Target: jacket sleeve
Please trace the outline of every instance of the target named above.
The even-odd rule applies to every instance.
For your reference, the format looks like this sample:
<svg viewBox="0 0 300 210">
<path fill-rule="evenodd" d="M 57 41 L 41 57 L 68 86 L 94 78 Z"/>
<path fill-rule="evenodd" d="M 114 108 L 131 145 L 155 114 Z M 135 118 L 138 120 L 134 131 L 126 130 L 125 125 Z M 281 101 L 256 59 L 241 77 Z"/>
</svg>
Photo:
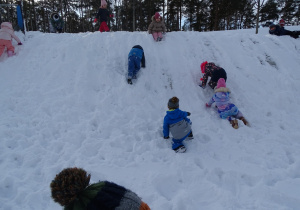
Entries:
<svg viewBox="0 0 300 210">
<path fill-rule="evenodd" d="M 209 100 L 208 105 L 212 105 L 215 101 L 213 97 Z"/>
<path fill-rule="evenodd" d="M 163 133 L 164 137 L 168 137 L 169 135 L 169 125 L 167 121 L 167 120 L 166 116 L 164 119 L 163 128 Z"/>
<path fill-rule="evenodd" d="M 148 28 L 148 33 L 151 34 L 152 34 L 153 23 L 152 21 Z"/>
<path fill-rule="evenodd" d="M 14 34 L 14 32 L 10 35 L 18 42 L 16 43 L 21 43 L 20 39 Z"/>
</svg>

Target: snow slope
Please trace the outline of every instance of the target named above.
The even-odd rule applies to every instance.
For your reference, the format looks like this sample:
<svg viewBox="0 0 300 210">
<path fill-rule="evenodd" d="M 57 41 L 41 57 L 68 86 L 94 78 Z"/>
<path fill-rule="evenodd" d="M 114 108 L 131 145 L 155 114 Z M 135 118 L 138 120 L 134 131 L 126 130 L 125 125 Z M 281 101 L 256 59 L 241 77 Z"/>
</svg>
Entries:
<svg viewBox="0 0 300 210">
<path fill-rule="evenodd" d="M 263 28 L 256 35 L 253 29 L 247 30 L 212 32 L 168 32 L 165 41 L 156 44 L 146 32 L 127 32 L 64 34 L 44 34 L 39 32 L 17 33 L 24 45 L 16 46 L 19 55 L 9 58 L 5 55 L 0 58 L 0 162 L 0 209 L 8 210 L 23 209 L 36 209 L 53 210 L 62 208 L 51 199 L 50 184 L 56 174 L 66 167 L 81 167 L 91 173 L 91 183 L 101 180 L 112 181 L 134 191 L 154 210 L 254 210 L 295 210 L 300 208 L 300 124 L 299 98 L 300 84 L 300 41 L 287 36 L 281 37 L 269 35 L 267 29 Z M 250 122 L 252 127 L 245 127 L 241 122 L 239 130 L 234 130 L 226 120 L 220 119 L 214 108 L 206 109 L 205 104 L 214 93 L 210 88 L 202 89 L 198 86 L 200 75 L 200 63 L 207 60 L 225 68 L 228 76 L 227 85 L 232 91 L 232 102 L 236 104 Z M 180 98 L 180 109 L 191 112 L 194 140 L 185 142 L 187 153 L 177 154 L 171 150 L 171 141 L 162 138 L 162 124 L 168 101 L 173 96 Z M 138 80 L 131 86 L 126 83 L 127 55 L 133 45 L 140 44 L 145 50 L 146 68 L 141 70 Z M 300 30 L 300 27 L 287 27 L 291 30 Z"/>
</svg>

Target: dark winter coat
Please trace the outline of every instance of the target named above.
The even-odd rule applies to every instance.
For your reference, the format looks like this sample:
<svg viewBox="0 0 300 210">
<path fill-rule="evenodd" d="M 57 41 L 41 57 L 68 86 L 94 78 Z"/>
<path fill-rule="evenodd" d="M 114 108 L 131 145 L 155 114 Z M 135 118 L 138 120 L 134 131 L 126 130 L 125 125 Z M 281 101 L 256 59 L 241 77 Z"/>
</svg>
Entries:
<svg viewBox="0 0 300 210">
<path fill-rule="evenodd" d="M 224 78 L 226 82 L 227 78 L 227 76 L 226 71 L 222 68 L 217 66 L 213 63 L 207 63 L 205 67 L 205 74 L 204 72 L 202 83 L 202 87 L 205 87 L 207 83 L 208 79 L 208 77 L 211 77 L 211 79 L 209 83 L 209 85 L 213 90 L 217 84 L 217 83 L 220 78 Z"/>
<path fill-rule="evenodd" d="M 105 22 L 107 22 L 108 18 L 108 17 L 112 17 L 113 16 L 111 12 L 104 8 L 99 8 L 99 10 L 96 16 L 95 23 L 98 19 L 100 22 L 100 23 Z"/>
<path fill-rule="evenodd" d="M 133 47 L 129 53 L 128 57 L 132 56 L 136 56 L 141 59 L 141 65 L 144 69 L 145 65 L 145 58 L 143 49 L 140 45 L 137 45 L 133 46 Z"/>
<path fill-rule="evenodd" d="M 86 194 L 84 190 L 81 194 L 81 197 L 78 198 L 72 203 L 63 209 L 67 210 L 125 210 L 151 210 L 146 203 L 142 202 L 141 198 L 139 198 L 137 194 L 121 186 L 111 182 L 104 181 L 96 184 L 91 184 L 86 190 L 90 192 Z"/>
<path fill-rule="evenodd" d="M 152 34 L 154 32 L 160 32 L 165 33 L 166 31 L 166 29 L 164 21 L 162 17 L 160 17 L 160 21 L 158 22 L 156 21 L 154 16 L 153 15 L 151 19 L 152 21 L 150 25 L 149 24 L 148 30 L 149 34 Z"/>
<path fill-rule="evenodd" d="M 286 30 L 283 26 L 277 25 L 272 24 L 271 26 L 270 24 L 270 28 L 269 32 L 270 34 L 279 36 L 288 35 L 294 38 L 298 38 L 300 34 L 300 31 L 292 31 Z M 275 29 L 270 29 L 273 27 L 275 27 Z"/>
<path fill-rule="evenodd" d="M 180 140 L 185 138 L 190 134 L 191 130 L 191 126 L 190 119 L 186 117 L 188 113 L 184 111 L 183 111 L 178 108 L 179 109 L 174 109 L 168 110 L 166 115 L 164 118 L 163 131 L 164 137 L 168 137 L 169 136 L 169 132 L 171 132 L 173 139 Z"/>
</svg>

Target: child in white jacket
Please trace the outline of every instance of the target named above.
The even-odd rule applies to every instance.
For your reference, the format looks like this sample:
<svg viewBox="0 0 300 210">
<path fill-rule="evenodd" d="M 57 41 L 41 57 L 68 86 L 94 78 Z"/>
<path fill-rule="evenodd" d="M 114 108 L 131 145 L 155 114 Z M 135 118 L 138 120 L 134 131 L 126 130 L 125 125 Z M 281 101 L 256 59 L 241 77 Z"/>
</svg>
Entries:
<svg viewBox="0 0 300 210">
<path fill-rule="evenodd" d="M 14 33 L 14 31 L 12 27 L 12 24 L 8 22 L 4 22 L 1 24 L 0 35 L 0 56 L 2 55 L 5 49 L 6 46 L 7 50 L 7 53 L 9 57 L 15 54 L 14 52 L 15 50 L 14 46 L 12 44 L 12 38 L 14 38 L 18 43 L 18 45 L 22 45 L 21 41 L 20 40 Z"/>
</svg>

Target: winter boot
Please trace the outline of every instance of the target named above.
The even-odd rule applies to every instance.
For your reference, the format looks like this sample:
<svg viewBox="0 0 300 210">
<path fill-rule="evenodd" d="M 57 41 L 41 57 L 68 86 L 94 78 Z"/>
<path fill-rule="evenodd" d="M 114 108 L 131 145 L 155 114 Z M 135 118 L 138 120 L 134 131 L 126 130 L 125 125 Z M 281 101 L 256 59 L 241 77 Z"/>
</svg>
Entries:
<svg viewBox="0 0 300 210">
<path fill-rule="evenodd" d="M 239 125 L 238 127 L 238 122 L 235 118 L 235 120 L 231 120 L 230 123 L 231 124 L 233 128 L 238 129 Z"/>
<path fill-rule="evenodd" d="M 16 54 L 14 52 L 9 50 L 8 52 L 7 50 L 7 54 L 9 58 L 10 57 Z"/>
<path fill-rule="evenodd" d="M 193 135 L 192 130 L 188 136 L 189 141 L 190 140 L 194 138 Z"/>
<path fill-rule="evenodd" d="M 244 125 L 249 126 L 249 122 L 243 117 L 241 117 L 240 120 L 243 121 Z"/>
<path fill-rule="evenodd" d="M 186 147 L 182 145 L 173 150 L 177 153 L 184 153 L 186 151 Z"/>
<path fill-rule="evenodd" d="M 128 84 L 132 85 L 132 81 L 133 80 L 129 79 L 127 80 Z"/>
</svg>

